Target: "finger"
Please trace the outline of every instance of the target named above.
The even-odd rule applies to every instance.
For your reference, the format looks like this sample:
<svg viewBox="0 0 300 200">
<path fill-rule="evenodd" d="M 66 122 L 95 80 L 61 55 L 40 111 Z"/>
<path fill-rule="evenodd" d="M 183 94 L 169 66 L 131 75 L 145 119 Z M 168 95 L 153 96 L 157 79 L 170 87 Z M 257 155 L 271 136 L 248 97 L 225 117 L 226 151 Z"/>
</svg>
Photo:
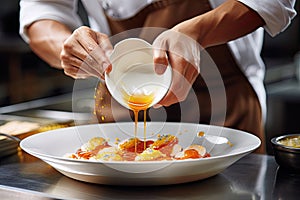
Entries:
<svg viewBox="0 0 300 200">
<path fill-rule="evenodd" d="M 162 106 L 167 106 L 167 107 L 174 104 L 179 102 L 175 94 L 169 90 L 168 92 L 163 99 L 154 106 L 152 107 L 156 108 L 160 108 Z"/>
<path fill-rule="evenodd" d="M 79 69 L 83 62 L 79 58 L 72 56 L 63 48 L 63 49 L 60 55 L 61 63 L 61 65 L 63 69 L 65 74 L 75 79 L 82 78 L 84 78 L 89 75 L 85 74 L 81 73 L 81 74 L 78 73 Z"/>
<path fill-rule="evenodd" d="M 102 77 L 102 66 L 99 66 L 99 63 L 90 55 L 88 55 L 82 63 L 80 67 L 80 69 L 86 72 L 92 76 L 98 77 Z"/>
<path fill-rule="evenodd" d="M 199 74 L 197 69 L 191 64 L 186 61 L 185 59 L 180 57 L 173 54 L 170 63 L 172 63 L 172 67 L 176 69 L 174 70 L 173 71 L 173 75 L 171 84 L 168 92 L 164 98 L 159 102 L 160 105 L 169 106 L 176 103 L 184 101 L 186 99 L 193 84 Z"/>
<path fill-rule="evenodd" d="M 68 65 L 73 66 L 78 68 L 82 65 L 83 61 L 77 57 L 72 55 L 73 54 L 68 53 L 65 49 L 63 49 L 60 55 L 60 58 L 62 65 Z"/>
<path fill-rule="evenodd" d="M 154 68 L 155 72 L 160 75 L 164 73 L 168 65 L 168 59 L 166 55 L 166 51 L 158 49 L 154 49 L 153 52 Z"/>
<path fill-rule="evenodd" d="M 65 54 L 71 55 L 74 56 L 83 61 L 86 57 L 88 55 L 86 51 L 82 47 L 78 40 L 71 36 L 64 42 L 62 50 L 64 53 Z M 64 58 L 67 59 L 67 58 L 68 57 Z"/>
<path fill-rule="evenodd" d="M 172 67 L 172 69 L 176 71 L 184 77 L 189 83 L 193 84 L 200 72 L 198 68 L 191 63 L 189 62 L 183 57 L 173 53 L 170 53 L 169 56 L 170 57 L 169 61 Z"/>
<path fill-rule="evenodd" d="M 163 74 L 165 71 L 168 65 L 168 61 L 167 52 L 169 48 L 169 42 L 167 37 L 164 37 L 165 34 L 163 33 L 160 35 L 154 40 L 153 45 L 152 44 L 154 51 L 153 49 L 154 64 L 155 72 L 158 74 Z"/>
<path fill-rule="evenodd" d="M 186 62 L 183 58 L 176 54 L 172 52 L 170 54 L 170 52 L 168 53 L 169 57 L 169 62 L 174 72 L 175 70 L 177 73 L 182 75 L 183 77 L 186 73 L 186 69 L 187 71 L 186 65 L 187 63 Z"/>
<path fill-rule="evenodd" d="M 98 72 L 96 73 L 102 76 L 103 76 L 105 72 L 107 69 L 111 64 L 108 58 L 103 50 L 99 45 L 95 50 L 90 53 L 84 61 L 84 62 L 96 71 Z"/>
<path fill-rule="evenodd" d="M 89 53 L 93 51 L 98 45 L 97 40 L 97 36 L 96 32 L 89 28 L 84 26 L 75 30 L 73 34 L 75 39 L 79 42 L 86 52 Z"/>
<path fill-rule="evenodd" d="M 192 85 L 193 85 L 193 84 L 197 78 L 200 73 L 197 67 L 196 67 L 189 63 L 188 65 L 189 65 L 186 72 L 186 78 L 188 82 Z"/>
<path fill-rule="evenodd" d="M 184 77 L 180 74 L 178 72 L 174 71 L 171 84 L 167 93 L 164 97 L 158 104 L 165 106 L 169 106 L 173 104 L 177 103 L 183 100 L 184 88 Z"/>
<path fill-rule="evenodd" d="M 94 60 L 88 56 L 88 59 L 85 59 L 85 61 L 83 61 L 79 59 L 79 58 L 72 55 L 67 52 L 63 49 L 60 56 L 61 60 L 61 63 L 64 69 L 66 68 L 63 66 L 68 66 L 68 70 L 71 71 L 73 71 L 69 68 L 73 67 L 78 69 L 74 69 L 74 71 L 78 71 L 79 68 L 80 69 L 90 76 L 95 76 L 97 77 L 101 75 L 87 63 L 89 63 L 93 61 L 89 61 L 85 62 L 89 59 Z M 72 75 L 73 76 L 74 76 L 73 72 Z M 67 73 L 69 74 L 68 71 Z"/>
<path fill-rule="evenodd" d="M 64 73 L 69 76 L 75 79 L 81 79 L 85 78 L 90 77 L 90 75 L 83 71 L 78 68 L 71 65 L 65 64 L 67 65 L 62 65 L 64 70 Z"/>
<path fill-rule="evenodd" d="M 109 58 L 110 55 L 113 49 L 112 45 L 107 35 L 101 33 L 95 32 L 96 36 L 96 41 L 98 45 L 93 51 L 89 53 L 90 57 L 93 58 L 92 62 L 88 62 L 89 65 L 95 69 L 102 78 L 104 77 L 104 73 L 107 71 L 110 72 L 111 70 L 111 64 Z"/>
<path fill-rule="evenodd" d="M 106 73 L 109 74 L 112 70 L 112 64 L 110 64 L 106 69 Z"/>
<path fill-rule="evenodd" d="M 102 34 L 98 32 L 97 33 L 97 42 L 98 44 L 105 53 L 106 57 L 109 58 L 113 50 L 113 47 L 110 41 L 108 36 L 104 34 Z"/>
</svg>

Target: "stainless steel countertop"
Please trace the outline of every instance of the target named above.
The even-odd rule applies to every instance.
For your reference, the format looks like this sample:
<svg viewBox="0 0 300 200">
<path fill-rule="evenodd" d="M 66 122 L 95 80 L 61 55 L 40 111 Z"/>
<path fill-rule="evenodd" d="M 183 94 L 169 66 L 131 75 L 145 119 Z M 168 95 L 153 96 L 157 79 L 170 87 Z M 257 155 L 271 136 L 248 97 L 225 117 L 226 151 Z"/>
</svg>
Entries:
<svg viewBox="0 0 300 200">
<path fill-rule="evenodd" d="M 162 186 L 132 187 L 100 185 L 82 182 L 66 177 L 44 162 L 27 154 L 20 150 L 17 154 L 0 158 L 0 200 L 13 199 L 101 199 L 141 199 L 145 200 L 150 199 L 161 199 L 165 200 L 174 199 L 198 199 L 228 199 L 232 200 L 237 199 L 264 199 L 289 199 L 287 200 L 299 199 L 300 173 L 296 174 L 288 172 L 278 166 L 273 156 L 267 155 L 250 154 L 240 160 L 216 176 L 207 179 L 185 184 Z M 63 111 L 58 113 L 60 117 L 65 116 L 68 120 L 70 115 L 62 115 L 64 111 L 67 114 L 71 111 L 65 108 L 72 108 L 71 103 L 72 95 L 63 95 L 65 96 L 56 97 L 5 107 L 0 109 L 0 120 L 9 120 L 8 115 L 29 118 L 40 118 L 46 116 L 51 116 L 57 120 L 57 111 Z M 55 112 L 48 113 L 54 110 Z"/>
<path fill-rule="evenodd" d="M 190 183 L 165 186 L 137 187 L 111 186 L 86 183 L 71 179 L 61 174 L 44 162 L 21 151 L 16 155 L 3 158 L 0 161 L 0 193 L 1 199 L 99 199 L 152 199 L 232 199 L 296 199 L 299 192 L 298 188 L 300 181 L 300 174 L 294 174 L 286 171 L 278 166 L 273 156 L 253 154 L 249 154 L 216 176 L 203 180 Z"/>
</svg>

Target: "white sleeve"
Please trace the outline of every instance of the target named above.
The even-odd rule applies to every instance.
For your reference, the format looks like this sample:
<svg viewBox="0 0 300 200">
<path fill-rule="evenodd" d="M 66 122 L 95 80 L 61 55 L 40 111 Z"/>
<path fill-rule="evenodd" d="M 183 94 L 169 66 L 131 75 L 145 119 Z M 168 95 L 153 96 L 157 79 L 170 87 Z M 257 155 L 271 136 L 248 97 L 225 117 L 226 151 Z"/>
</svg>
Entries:
<svg viewBox="0 0 300 200">
<path fill-rule="evenodd" d="M 266 24 L 264 28 L 271 36 L 274 36 L 286 29 L 296 14 L 294 7 L 296 0 L 238 0 L 241 2 L 256 11 L 264 20 Z"/>
<path fill-rule="evenodd" d="M 34 22 L 38 20 L 46 19 L 50 19 L 58 21 L 64 24 L 73 30 L 82 24 L 81 20 L 77 13 L 77 0 L 20 0 L 20 25 L 19 32 L 22 38 L 27 42 L 30 42 L 26 32 L 26 28 Z"/>
</svg>

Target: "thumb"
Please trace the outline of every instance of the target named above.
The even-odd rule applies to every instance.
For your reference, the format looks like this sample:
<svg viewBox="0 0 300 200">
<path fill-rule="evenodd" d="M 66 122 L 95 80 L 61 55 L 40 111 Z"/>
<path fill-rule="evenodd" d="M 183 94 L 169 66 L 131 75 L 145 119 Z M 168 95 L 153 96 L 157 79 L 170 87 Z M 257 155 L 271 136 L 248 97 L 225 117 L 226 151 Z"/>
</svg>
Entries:
<svg viewBox="0 0 300 200">
<path fill-rule="evenodd" d="M 154 69 L 156 73 L 160 75 L 164 73 L 168 65 L 168 61 L 166 52 L 164 50 L 156 49 L 155 49 L 153 54 L 154 56 L 153 55 L 154 65 Z"/>
</svg>

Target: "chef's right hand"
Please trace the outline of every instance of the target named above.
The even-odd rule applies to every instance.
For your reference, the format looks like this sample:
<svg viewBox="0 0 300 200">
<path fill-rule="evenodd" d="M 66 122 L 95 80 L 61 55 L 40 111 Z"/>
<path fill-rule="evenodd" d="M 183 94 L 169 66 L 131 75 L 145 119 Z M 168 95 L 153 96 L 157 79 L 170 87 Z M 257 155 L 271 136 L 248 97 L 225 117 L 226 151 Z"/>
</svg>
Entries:
<svg viewBox="0 0 300 200">
<path fill-rule="evenodd" d="M 164 32 L 157 37 L 153 43 L 154 51 L 154 56 L 155 70 L 157 74 L 163 74 L 165 71 L 168 64 L 171 66 L 173 71 L 171 84 L 168 92 L 162 100 L 156 105 L 153 107 L 168 106 L 180 102 L 184 101 L 187 97 L 191 89 L 194 82 L 200 73 L 200 53 L 201 47 L 196 41 L 189 37 L 177 31 L 169 30 Z"/>
<path fill-rule="evenodd" d="M 70 37 L 64 42 L 60 56 L 62 68 L 64 69 L 65 74 L 72 77 L 76 79 L 83 78 L 92 77 L 90 76 L 99 77 L 104 79 L 104 74 L 107 70 L 108 73 L 111 69 L 111 64 L 109 60 L 109 56 L 112 52 L 113 48 L 109 40 L 107 35 L 94 31 L 90 27 L 82 26 L 74 31 Z"/>
</svg>

